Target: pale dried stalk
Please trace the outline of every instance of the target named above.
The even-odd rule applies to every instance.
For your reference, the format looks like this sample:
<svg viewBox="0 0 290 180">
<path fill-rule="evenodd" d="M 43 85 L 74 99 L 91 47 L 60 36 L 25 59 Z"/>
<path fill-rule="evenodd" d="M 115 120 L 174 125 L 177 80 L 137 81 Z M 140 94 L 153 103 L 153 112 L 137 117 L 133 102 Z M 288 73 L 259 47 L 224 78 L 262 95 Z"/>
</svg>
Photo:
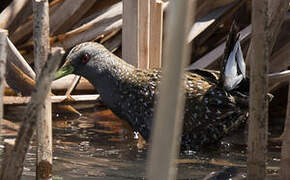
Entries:
<svg viewBox="0 0 290 180">
<path fill-rule="evenodd" d="M 66 92 L 65 95 L 67 98 L 70 97 L 71 92 L 74 90 L 80 80 L 81 76 L 75 75 L 75 76 L 72 82 L 71 83 L 70 88 L 69 86 Z"/>
<path fill-rule="evenodd" d="M 13 21 L 17 16 L 17 15 L 25 5 L 27 5 L 30 0 L 14 0 L 1 12 L 0 17 L 0 28 L 4 28 L 7 29 Z"/>
<path fill-rule="evenodd" d="M 13 20 L 9 19 L 10 23 L 8 27 L 9 32 L 11 33 L 15 31 L 19 26 L 20 25 L 24 23 L 25 23 L 25 22 L 29 17 L 32 13 L 32 1 L 30 0 L 26 0 L 23 2 L 27 2 L 25 4 L 17 14 L 16 14 L 14 19 Z M 20 0 L 19 2 L 21 2 Z"/>
<path fill-rule="evenodd" d="M 138 44 L 139 58 L 138 68 L 148 69 L 149 67 L 149 59 L 150 51 L 149 53 L 150 47 L 149 49 L 150 30 L 150 0 L 140 0 L 138 6 L 140 7 L 138 11 L 138 40 L 139 46 Z"/>
<path fill-rule="evenodd" d="M 43 179 L 47 180 L 52 178 L 52 125 L 51 112 L 52 114 L 50 98 L 48 97 L 50 92 L 50 87 L 48 87 L 48 92 L 45 96 L 44 104 L 39 109 L 41 116 L 37 120 L 37 154 L 36 175 L 39 180 Z M 34 51 L 34 59 L 36 70 L 36 76 L 39 77 L 40 73 L 43 66 L 47 60 L 50 49 L 49 38 L 49 5 L 48 0 L 33 0 L 33 15 L 34 13 L 33 22 L 33 27 Z"/>
<path fill-rule="evenodd" d="M 79 1 L 63 0 L 59 0 L 61 1 L 53 1 L 50 5 L 50 9 L 52 16 L 50 22 L 53 32 L 58 31 L 61 26 L 65 26 L 67 28 L 66 26 L 78 20 L 83 13 L 85 13 L 88 8 L 92 6 L 91 1 L 84 3 L 83 2 L 83 6 L 78 6 L 82 4 L 77 3 Z M 31 35 L 33 31 L 32 24 L 33 26 L 33 22 L 34 21 L 30 20 L 24 24 L 20 26 L 17 23 L 17 29 L 11 33 L 11 39 L 14 43 L 18 44 L 19 42 L 23 42 L 23 40 L 29 38 Z M 71 14 L 69 13 L 78 13 L 78 16 L 67 16 Z M 71 5 L 70 7 L 66 7 L 62 6 L 64 3 L 68 4 L 72 4 Z M 30 1 L 30 4 L 25 5 L 28 6 L 31 12 L 32 12 L 31 3 Z M 73 17 L 75 17 L 75 19 L 71 20 L 67 20 Z M 80 10 L 80 9 L 84 10 L 84 12 Z M 14 22 L 11 26 L 15 24 Z M 28 0 L 31 1 L 33 0 Z"/>
<path fill-rule="evenodd" d="M 15 65 L 12 63 L 8 61 L 7 64 L 7 71 L 8 73 L 12 74 L 8 76 L 14 76 L 15 78 L 16 79 L 12 79 L 13 82 L 9 84 L 14 84 L 16 85 L 12 88 L 17 92 L 21 92 L 22 95 L 26 96 L 30 96 L 33 91 L 35 88 L 35 81 L 29 77 L 24 73 Z M 61 105 L 56 108 L 60 108 L 67 112 L 80 115 L 78 114 L 81 114 L 71 106 L 69 105 Z M 94 88 L 86 79 L 85 82 L 81 81 L 81 87 L 78 89 L 92 89 Z M 64 82 L 58 81 L 59 82 L 55 82 L 56 87 L 55 88 L 59 90 L 60 89 L 64 89 L 69 86 L 69 83 L 65 84 Z M 54 94 L 50 93 L 50 96 L 54 96 Z M 65 79 L 66 81 L 70 82 L 69 79 Z M 6 80 L 7 78 L 7 73 L 6 74 Z M 9 81 L 11 81 L 12 80 L 10 78 Z M 54 54 L 50 55 L 53 56 L 54 56 Z M 65 76 L 63 79 L 66 78 Z M 53 50 L 52 53 L 54 53 Z"/>
<path fill-rule="evenodd" d="M 138 48 L 139 50 L 138 29 L 138 22 L 139 16 L 138 1 L 134 0 L 126 0 L 128 1 L 123 1 L 123 16 L 122 37 L 122 58 L 130 64 L 135 66 L 136 67 L 140 66 L 139 65 L 139 53 Z"/>
<path fill-rule="evenodd" d="M 54 57 L 50 57 L 44 66 L 38 78 L 36 85 L 36 91 L 34 91 L 31 97 L 31 100 L 27 106 L 21 126 L 16 139 L 15 145 L 6 163 L 6 166 L 2 167 L 2 172 L 0 179 L 3 180 L 20 180 L 23 169 L 23 162 L 29 146 L 31 138 L 35 129 L 36 124 L 37 120 L 41 118 L 41 109 L 44 105 L 44 102 L 46 98 L 48 93 L 49 93 L 50 85 L 54 77 L 54 75 L 58 67 L 62 57 L 65 52 L 61 50 L 57 50 Z"/>
<path fill-rule="evenodd" d="M 104 8 L 103 6 L 104 6 L 101 1 L 96 3 L 95 2 L 95 7 L 93 7 L 94 13 L 91 15 L 87 17 L 85 17 L 73 26 L 72 29 L 75 29 L 82 28 L 84 24 L 85 25 L 95 24 L 98 22 L 102 21 L 102 19 L 111 18 L 114 16 L 119 15 L 117 14 L 122 15 L 122 2 L 119 2 L 107 7 L 107 5 L 106 4 Z M 96 11 L 95 9 L 99 9 L 99 7 L 97 6 L 101 6 L 101 10 L 100 11 Z M 109 3 L 110 5 L 110 0 Z"/>
<path fill-rule="evenodd" d="M 265 97 L 267 96 L 268 79 L 266 75 L 268 72 L 268 65 L 270 53 L 269 52 L 269 43 L 266 41 L 268 37 L 267 37 L 266 33 L 268 33 L 265 24 L 267 22 L 267 18 L 265 14 L 267 13 L 267 0 L 261 1 L 255 0 L 251 2 L 253 7 L 252 12 L 252 24 L 253 28 L 252 47 L 256 49 L 255 51 L 251 51 L 251 58 L 253 59 L 251 62 L 251 72 L 250 101 L 250 118 L 249 123 L 248 146 L 248 165 L 247 163 L 248 171 L 248 179 L 259 179 L 261 180 L 265 178 L 265 165 L 267 154 L 268 113 L 268 103 Z"/>
<path fill-rule="evenodd" d="M 150 153 L 148 167 L 148 179 L 155 180 L 161 180 L 159 179 L 170 180 L 176 178 L 176 160 L 179 149 L 179 142 L 178 140 L 182 131 L 184 100 L 184 91 L 182 82 L 185 64 L 187 64 L 189 52 L 186 46 L 186 35 L 189 30 L 189 19 L 193 18 L 189 15 L 192 11 L 192 9 L 195 5 L 196 1 L 171 1 L 169 15 L 167 30 L 167 39 L 165 39 L 164 70 L 164 75 L 160 85 L 160 94 L 156 109 L 156 113 L 154 116 L 153 134 L 151 135 L 152 139 L 152 149 Z M 167 133 L 166 135 L 159 129 L 166 129 Z"/>
<path fill-rule="evenodd" d="M 79 20 L 81 19 L 81 18 L 87 11 L 89 9 L 93 6 L 96 1 L 97 0 L 89 0 L 91 1 L 81 0 L 76 1 L 74 0 L 65 0 L 55 11 L 51 16 L 50 19 L 50 35 L 54 35 L 58 33 L 55 33 L 60 31 L 62 33 L 69 29 L 75 23 Z"/>
<path fill-rule="evenodd" d="M 61 91 L 66 89 L 72 84 L 69 82 L 72 82 L 74 78 L 74 74 L 73 76 L 72 74 L 57 80 L 52 83 L 52 90 L 57 90 L 57 91 L 61 90 Z M 76 90 L 88 90 L 93 91 L 95 90 L 94 86 L 89 83 L 89 81 L 83 78 L 82 77 L 76 88 Z"/>
<path fill-rule="evenodd" d="M 162 62 L 162 53 L 163 33 L 163 13 L 164 3 L 161 1 L 151 0 L 150 9 L 150 47 L 149 45 L 150 50 L 149 57 L 150 55 L 149 62 L 149 67 L 152 68 L 161 68 Z"/>
<path fill-rule="evenodd" d="M 2 98 L 4 94 L 4 88 L 5 74 L 6 68 L 7 50 L 7 41 L 8 31 L 3 29 L 0 29 L 0 122 L 3 116 Z M 1 132 L 0 134 L 1 136 Z"/>
<path fill-rule="evenodd" d="M 119 3 L 117 3 L 111 7 L 100 12 L 90 17 L 90 21 L 83 24 L 79 24 L 79 26 L 72 30 L 67 32 L 50 38 L 51 46 L 60 46 L 66 49 L 68 49 L 82 42 L 89 41 L 108 33 L 116 31 L 122 28 L 122 2 Z M 33 46 L 32 40 L 20 46 L 22 47 L 20 48 L 29 48 Z M 17 36 L 13 35 L 12 37 L 15 41 Z M 21 35 L 24 33 L 17 33 Z"/>
<path fill-rule="evenodd" d="M 268 91 L 268 79 L 267 75 L 268 71 L 268 65 L 271 53 L 273 47 L 282 23 L 284 19 L 284 16 L 286 11 L 285 6 L 288 5 L 288 0 L 252 0 L 252 13 L 253 35 L 249 52 L 251 60 L 250 62 L 251 66 L 250 107 L 250 116 L 248 142 L 248 179 L 265 179 L 265 165 L 267 154 L 268 124 L 268 103 L 266 98 Z"/>
<path fill-rule="evenodd" d="M 230 19 L 240 8 L 247 1 L 243 0 L 240 0 L 242 1 L 236 1 L 224 7 L 221 7 L 217 9 L 211 11 L 207 14 L 201 18 L 196 21 L 199 21 L 195 23 L 192 28 L 189 34 L 188 38 L 188 42 L 190 42 L 194 40 L 195 46 L 199 47 L 199 45 L 204 43 L 208 40 L 221 24 Z"/>
<path fill-rule="evenodd" d="M 289 1 L 287 0 L 268 0 L 268 6 L 269 11 L 268 16 L 268 20 L 267 25 L 268 23 L 269 37 L 269 44 L 270 44 L 269 48 L 270 52 L 274 46 L 276 41 L 277 35 L 279 32 L 282 24 L 284 20 L 285 15 L 288 8 L 288 5 Z M 250 58 L 251 52 L 253 50 L 252 43 L 252 41 L 249 48 L 249 50 L 247 53 L 246 62 L 247 64 L 250 63 L 251 56 Z"/>
<path fill-rule="evenodd" d="M 114 52 L 121 46 L 122 40 L 122 34 L 119 29 L 119 32 L 111 38 L 103 43 L 103 44 L 106 48 L 112 52 Z"/>
<path fill-rule="evenodd" d="M 3 104 L 4 88 L 5 88 L 4 86 L 6 66 L 7 50 L 7 41 L 8 31 L 3 29 L 0 29 L 0 144 L 1 146 L 3 141 L 2 134 L 2 120 L 4 112 L 3 111 Z M 1 149 L 0 151 L 0 155 L 2 155 Z M 0 173 L 1 175 L 1 171 Z"/>
<path fill-rule="evenodd" d="M 270 71 L 275 72 L 283 70 L 288 69 L 290 58 L 290 53 L 289 49 L 290 47 L 290 43 L 287 43 L 287 44 L 273 54 L 271 58 L 270 67 Z M 289 80 L 290 80 L 289 78 L 273 78 L 273 81 L 270 81 L 269 84 L 269 90 L 271 91 L 280 86 L 282 81 Z"/>
<path fill-rule="evenodd" d="M 114 17 L 114 18 L 106 20 L 101 24 L 97 26 L 93 26 L 81 33 L 73 34 L 68 33 L 61 35 L 57 36 L 56 39 L 60 39 L 61 41 L 53 45 L 63 47 L 64 49 L 68 49 L 80 43 L 84 42 L 89 41 L 96 38 L 97 37 L 119 29 L 122 25 L 122 21 L 121 17 Z"/>
<path fill-rule="evenodd" d="M 8 61 L 9 61 L 18 66 L 24 73 L 30 77 L 30 78 L 35 79 L 35 73 L 31 67 L 30 66 L 17 49 L 14 45 L 10 40 L 9 38 L 7 39 L 8 43 Z M 11 78 L 13 78 L 12 76 Z"/>
<path fill-rule="evenodd" d="M 97 103 L 95 102 L 99 99 L 100 95 L 71 95 L 72 98 L 68 99 L 67 98 L 66 94 L 65 96 L 51 96 L 51 103 L 62 104 L 68 104 L 87 103 Z M 4 96 L 3 99 L 3 104 L 10 105 L 21 105 L 29 103 L 29 102 L 31 99 L 30 97 L 12 96 Z"/>
<path fill-rule="evenodd" d="M 290 179 L 290 170 L 289 172 L 290 166 L 290 125 L 290 82 L 289 80 L 288 91 L 288 98 L 286 119 L 285 122 L 283 136 L 283 143 L 281 153 L 282 158 L 281 161 L 281 179 Z M 283 0 L 285 1 L 281 1 L 279 5 L 282 6 L 282 11 L 286 11 L 287 8 L 288 10 L 290 6 L 289 6 L 290 4 L 288 0 Z M 277 16 L 279 17 L 280 13 L 283 15 L 283 12 L 280 12 Z M 287 45 L 289 46 L 289 42 Z M 280 23 L 279 21 L 278 24 Z M 288 50 L 289 53 L 289 48 Z"/>
</svg>

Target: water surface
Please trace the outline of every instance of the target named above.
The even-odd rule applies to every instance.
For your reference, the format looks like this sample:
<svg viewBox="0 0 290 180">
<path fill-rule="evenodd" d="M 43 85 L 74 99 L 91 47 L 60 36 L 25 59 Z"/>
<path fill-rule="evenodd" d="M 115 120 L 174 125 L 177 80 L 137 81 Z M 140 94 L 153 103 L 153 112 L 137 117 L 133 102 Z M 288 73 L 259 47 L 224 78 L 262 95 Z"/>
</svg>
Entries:
<svg viewBox="0 0 290 180">
<path fill-rule="evenodd" d="M 53 179 L 73 180 L 80 179 L 84 180 L 97 179 L 145 179 L 146 167 L 146 156 L 149 148 L 148 144 L 144 144 L 136 139 L 136 133 L 133 132 L 129 125 L 112 114 L 110 110 L 100 106 L 92 106 L 90 107 L 81 107 L 82 116 L 77 118 L 73 118 L 55 113 L 53 124 Z M 178 179 L 202 179 L 210 174 L 217 174 L 224 171 L 225 173 L 213 179 L 224 179 L 225 176 L 232 173 L 241 179 L 245 178 L 246 168 L 246 131 L 242 129 L 233 135 L 224 139 L 220 146 L 215 146 L 208 149 L 204 149 L 203 152 L 187 151 L 181 154 L 178 161 Z M 278 174 L 280 159 L 280 144 L 269 143 L 268 168 L 268 179 L 278 179 Z M 35 140 L 33 140 L 26 158 L 24 171 L 22 179 L 35 179 L 35 155 L 36 145 Z M 23 111 L 12 106 L 5 109 L 7 119 L 13 119 L 18 124 Z M 14 140 L 16 134 L 15 129 L 4 125 L 5 141 Z M 280 127 L 271 127 L 272 136 L 278 136 L 281 130 Z"/>
</svg>

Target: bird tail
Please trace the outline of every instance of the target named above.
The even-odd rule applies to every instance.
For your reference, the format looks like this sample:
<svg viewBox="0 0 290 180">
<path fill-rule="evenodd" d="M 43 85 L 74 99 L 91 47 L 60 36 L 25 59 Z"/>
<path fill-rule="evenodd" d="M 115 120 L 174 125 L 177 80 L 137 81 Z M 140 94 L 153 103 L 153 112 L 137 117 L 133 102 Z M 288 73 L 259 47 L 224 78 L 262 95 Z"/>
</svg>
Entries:
<svg viewBox="0 0 290 180">
<path fill-rule="evenodd" d="M 231 94 L 235 96 L 237 101 L 238 101 L 248 107 L 249 99 L 250 80 L 246 76 L 246 66 L 241 49 L 240 40 L 240 36 L 238 32 L 238 28 L 235 22 L 233 22 L 228 36 L 224 53 L 224 57 L 220 63 L 220 71 L 219 84 L 227 91 L 231 92 Z M 273 96 L 272 94 L 268 93 L 267 98 L 269 102 L 272 100 Z"/>
<path fill-rule="evenodd" d="M 240 36 L 238 32 L 238 28 L 235 22 L 233 22 L 228 36 L 224 53 L 224 57 L 222 59 L 220 63 L 220 76 L 219 80 L 223 87 L 228 91 L 229 91 L 233 90 L 237 88 L 243 83 L 246 78 L 246 67 L 241 49 L 240 40 Z"/>
</svg>

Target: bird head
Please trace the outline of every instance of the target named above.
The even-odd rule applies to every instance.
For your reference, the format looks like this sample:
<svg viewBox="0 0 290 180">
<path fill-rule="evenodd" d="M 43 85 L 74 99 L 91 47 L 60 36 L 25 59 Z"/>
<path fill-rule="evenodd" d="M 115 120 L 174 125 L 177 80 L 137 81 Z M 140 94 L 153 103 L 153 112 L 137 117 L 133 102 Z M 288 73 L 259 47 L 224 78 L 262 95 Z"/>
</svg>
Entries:
<svg viewBox="0 0 290 180">
<path fill-rule="evenodd" d="M 100 70 L 101 72 L 101 68 L 97 68 L 102 65 L 101 59 L 105 59 L 103 57 L 107 55 L 106 51 L 108 51 L 104 46 L 98 43 L 94 42 L 88 42 L 77 45 L 73 48 L 69 53 L 63 66 L 56 72 L 55 76 L 55 80 L 63 77 L 70 74 L 74 74 L 84 76 L 92 70 L 92 68 L 96 71 Z"/>
</svg>

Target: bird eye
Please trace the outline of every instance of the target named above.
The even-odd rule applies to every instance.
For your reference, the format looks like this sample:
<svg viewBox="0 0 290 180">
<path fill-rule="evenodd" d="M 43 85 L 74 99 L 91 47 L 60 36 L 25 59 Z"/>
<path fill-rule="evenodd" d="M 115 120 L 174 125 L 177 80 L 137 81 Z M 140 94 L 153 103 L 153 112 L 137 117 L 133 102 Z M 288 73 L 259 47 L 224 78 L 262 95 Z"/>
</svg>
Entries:
<svg viewBox="0 0 290 180">
<path fill-rule="evenodd" d="M 81 62 L 85 64 L 86 63 L 90 60 L 90 55 L 86 53 L 87 54 L 84 54 L 81 58 Z"/>
</svg>

